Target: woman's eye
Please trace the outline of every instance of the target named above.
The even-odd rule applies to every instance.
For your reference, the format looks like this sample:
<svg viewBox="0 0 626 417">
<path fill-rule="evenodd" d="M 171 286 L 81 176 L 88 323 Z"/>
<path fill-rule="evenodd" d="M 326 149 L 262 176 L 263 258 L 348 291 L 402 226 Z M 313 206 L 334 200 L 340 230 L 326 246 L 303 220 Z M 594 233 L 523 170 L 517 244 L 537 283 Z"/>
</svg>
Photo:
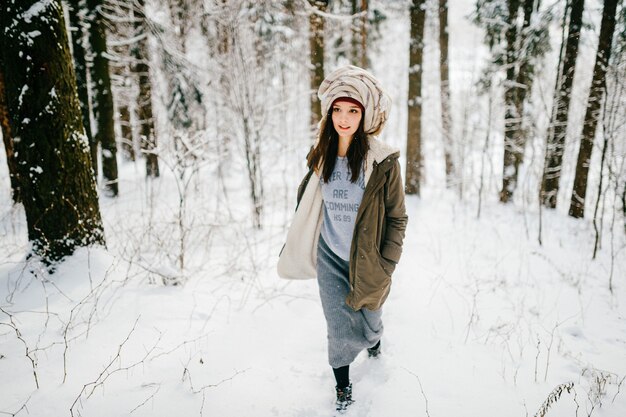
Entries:
<svg viewBox="0 0 626 417">
<path fill-rule="evenodd" d="M 333 112 L 339 112 L 339 108 L 333 108 Z"/>
<path fill-rule="evenodd" d="M 357 113 L 357 111 L 358 110 L 354 109 L 349 110 L 352 112 L 350 113 Z"/>
</svg>

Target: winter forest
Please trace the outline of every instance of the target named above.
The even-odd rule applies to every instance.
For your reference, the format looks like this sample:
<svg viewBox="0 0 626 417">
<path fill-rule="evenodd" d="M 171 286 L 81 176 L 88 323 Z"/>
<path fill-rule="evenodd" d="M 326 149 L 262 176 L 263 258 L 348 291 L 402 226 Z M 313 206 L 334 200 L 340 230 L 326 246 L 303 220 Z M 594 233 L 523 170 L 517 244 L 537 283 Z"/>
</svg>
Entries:
<svg viewBox="0 0 626 417">
<path fill-rule="evenodd" d="M 0 152 L 0 416 L 255 416 L 318 417 L 334 415 L 333 375 L 327 361 L 326 327 L 316 280 L 282 280 L 276 273 L 277 261 L 296 207 L 296 195 L 321 116 L 317 87 L 332 70 L 349 63 L 366 69 L 378 78 L 393 100 L 390 117 L 379 139 L 400 149 L 408 219 L 403 251 L 384 310 L 383 354 L 375 360 L 360 355 L 351 368 L 355 402 L 346 415 L 367 417 L 407 416 L 626 417 L 626 2 L 617 0 L 4 0 L 0 1 L 0 121 L 4 152 Z"/>
</svg>

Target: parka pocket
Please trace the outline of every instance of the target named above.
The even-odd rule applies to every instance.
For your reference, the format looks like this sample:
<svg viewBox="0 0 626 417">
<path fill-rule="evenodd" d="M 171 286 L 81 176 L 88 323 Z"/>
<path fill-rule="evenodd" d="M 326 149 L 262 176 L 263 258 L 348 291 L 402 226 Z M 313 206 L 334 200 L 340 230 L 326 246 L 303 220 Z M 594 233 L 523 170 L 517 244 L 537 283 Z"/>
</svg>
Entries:
<svg viewBox="0 0 626 417">
<path fill-rule="evenodd" d="M 380 253 L 379 249 L 377 247 L 377 255 L 379 263 L 381 268 L 388 277 L 391 278 L 396 266 L 396 264 L 384 258 Z"/>
</svg>

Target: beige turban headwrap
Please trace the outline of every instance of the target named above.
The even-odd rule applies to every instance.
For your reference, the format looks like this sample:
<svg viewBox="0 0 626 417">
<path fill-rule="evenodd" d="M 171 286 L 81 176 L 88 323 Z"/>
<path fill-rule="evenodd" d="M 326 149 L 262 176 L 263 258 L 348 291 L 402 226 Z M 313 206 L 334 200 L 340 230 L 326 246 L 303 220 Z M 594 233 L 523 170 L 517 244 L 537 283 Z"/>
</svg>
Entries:
<svg viewBox="0 0 626 417">
<path fill-rule="evenodd" d="M 376 136 L 381 132 L 388 118 L 391 107 L 391 100 L 389 96 L 382 88 L 379 81 L 371 74 L 365 70 L 356 66 L 348 65 L 335 70 L 324 79 L 318 90 L 318 96 L 321 101 L 322 119 L 320 126 L 324 123 L 330 107 L 335 99 L 342 97 L 350 97 L 360 102 L 364 108 L 364 133 Z"/>
</svg>

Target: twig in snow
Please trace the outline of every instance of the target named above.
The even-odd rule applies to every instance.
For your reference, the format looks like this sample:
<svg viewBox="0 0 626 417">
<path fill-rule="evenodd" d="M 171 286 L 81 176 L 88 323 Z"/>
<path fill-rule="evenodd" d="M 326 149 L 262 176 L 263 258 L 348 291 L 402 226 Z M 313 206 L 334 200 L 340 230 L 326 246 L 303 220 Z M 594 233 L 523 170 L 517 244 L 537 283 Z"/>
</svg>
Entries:
<svg viewBox="0 0 626 417">
<path fill-rule="evenodd" d="M 188 378 L 191 391 L 194 394 L 202 394 L 202 401 L 200 411 L 200 416 L 203 416 L 203 411 L 205 400 L 205 390 L 209 388 L 213 388 L 217 387 L 223 383 L 229 381 L 233 379 L 240 374 L 245 373 L 249 368 L 245 369 L 241 371 L 236 371 L 233 375 L 218 382 L 214 384 L 208 384 L 201 387 L 197 389 L 194 388 L 190 372 L 187 365 L 184 366 L 183 374 L 182 378 L 184 382 L 185 376 Z"/>
<path fill-rule="evenodd" d="M 620 389 L 622 384 L 626 378 L 626 376 L 624 376 L 620 381 L 617 386 L 617 391 L 612 400 L 612 403 L 614 403 L 615 399 L 620 392 Z"/>
<path fill-rule="evenodd" d="M 98 291 L 102 288 L 104 288 L 104 283 L 107 282 L 107 276 L 110 270 L 107 271 L 103 280 L 94 288 L 91 281 L 91 275 L 90 278 L 90 285 L 91 289 L 89 293 L 71 309 L 69 318 L 63 331 L 64 346 L 63 357 L 63 378 L 62 383 L 65 383 L 67 376 L 67 354 L 69 347 L 69 342 L 68 335 L 76 311 L 84 306 L 89 298 L 94 297 L 94 306 L 87 323 L 87 330 L 83 333 L 88 335 L 91 327 L 91 322 L 97 308 L 97 303 L 99 294 Z"/>
<path fill-rule="evenodd" d="M 118 372 L 129 370 L 141 364 L 143 364 L 148 357 L 154 350 L 158 344 L 161 338 L 160 335 L 155 343 L 145 354 L 142 359 L 130 365 L 123 367 L 119 366 L 117 369 L 110 370 L 114 363 L 121 359 L 121 352 L 123 348 L 128 341 L 135 330 L 140 317 L 138 316 L 133 325 L 130 331 L 126 337 L 118 347 L 117 353 L 114 357 L 98 376 L 95 380 L 84 385 L 79 394 L 74 401 L 70 409 L 71 416 L 74 417 L 74 410 L 84 393 L 90 388 L 90 392 L 86 395 L 86 398 L 90 398 L 93 394 L 96 388 L 103 385 L 110 376 Z"/>
<path fill-rule="evenodd" d="M 428 408 L 428 400 L 424 392 L 422 384 L 420 379 L 419 376 L 408 369 L 403 367 L 403 369 L 416 378 L 420 387 L 420 390 L 425 401 L 425 403 L 426 413 L 427 417 L 431 417 L 430 416 Z"/>
<path fill-rule="evenodd" d="M 554 339 L 554 333 L 555 331 L 561 323 L 556 323 L 551 332 L 550 337 L 550 342 L 547 349 L 546 366 L 545 364 L 544 382 L 548 381 L 547 380 L 547 377 L 549 365 L 550 355 Z"/>
<path fill-rule="evenodd" d="M 534 378 L 534 382 L 537 382 L 538 363 L 538 359 L 540 354 L 540 340 L 538 337 L 537 342 L 537 354 L 535 359 Z"/>
<path fill-rule="evenodd" d="M 468 343 L 467 342 L 472 325 L 477 318 L 477 313 L 476 315 L 477 307 L 477 297 L 480 291 L 480 289 L 476 278 L 474 275 L 475 290 L 472 296 L 472 308 L 470 318 L 467 325 L 467 329 L 464 341 L 464 343 Z"/>
<path fill-rule="evenodd" d="M 202 400 L 200 410 L 200 416 L 202 417 L 204 408 L 205 400 L 205 390 L 208 388 L 213 388 L 217 387 L 223 383 L 229 381 L 233 379 L 238 375 L 246 372 L 250 368 L 240 371 L 238 371 L 234 374 L 228 378 L 226 378 L 214 384 L 208 384 L 203 386 L 196 390 L 193 386 L 191 375 L 186 365 L 183 372 L 183 381 L 186 374 L 188 378 L 191 390 L 193 394 L 197 394 L 202 393 Z"/>
<path fill-rule="evenodd" d="M 569 382 L 564 384 L 561 384 L 554 388 L 550 393 L 535 415 L 535 417 L 544 417 L 551 406 L 558 401 L 564 391 L 567 391 L 569 394 L 573 388 L 574 384 L 573 382 Z"/>
<path fill-rule="evenodd" d="M 611 385 L 617 385 L 618 389 L 626 377 L 624 377 L 618 382 L 619 375 L 611 371 L 606 370 L 602 370 L 594 367 L 587 367 L 582 370 L 581 376 L 585 376 L 587 375 L 591 382 L 590 385 L 601 383 L 602 387 L 601 391 L 603 391 L 607 382 Z M 594 389 L 594 386 L 591 386 L 590 389 Z M 603 396 L 605 393 L 603 392 Z"/>
<path fill-rule="evenodd" d="M 208 336 L 208 333 L 207 333 L 190 340 L 187 340 L 181 343 L 168 351 L 162 352 L 151 357 L 149 361 L 152 361 L 162 356 L 170 354 L 182 347 L 188 345 L 186 344 L 194 343 Z"/>
<path fill-rule="evenodd" d="M 146 387 L 156 385 L 157 389 L 141 403 L 134 408 L 130 411 L 131 414 L 138 409 L 144 405 L 150 400 L 154 398 L 154 397 L 159 391 L 162 385 L 158 384 L 152 383 L 150 384 L 146 384 L 142 385 L 142 387 Z"/>
<path fill-rule="evenodd" d="M 204 331 L 209 321 L 212 317 L 217 308 L 221 303 L 222 299 L 223 299 L 227 300 L 229 312 L 231 308 L 231 297 L 225 294 L 220 297 L 215 303 L 211 310 L 204 321 L 201 331 Z"/>
<path fill-rule="evenodd" d="M 38 381 L 36 360 L 31 355 L 31 351 L 29 347 L 18 328 L 15 324 L 13 319 L 13 315 L 8 312 L 1 307 L 0 306 L 0 310 L 9 317 L 10 324 L 4 323 L 0 323 L 12 328 L 15 332 L 18 339 L 24 344 L 26 357 L 30 360 L 32 366 L 34 379 L 35 379 L 36 388 L 39 389 L 39 383 Z"/>
<path fill-rule="evenodd" d="M 29 396 L 22 406 L 16 411 L 12 413 L 13 412 L 10 412 L 0 411 L 0 414 L 4 414 L 13 417 L 17 416 L 22 410 L 26 410 L 27 414 L 28 412 L 29 414 L 27 406 L 29 399 L 30 401 L 31 396 Z"/>
<path fill-rule="evenodd" d="M 590 416 L 597 406 L 602 407 L 602 399 L 606 394 L 606 388 L 607 382 L 611 384 L 611 379 L 616 375 L 610 372 L 603 371 L 593 368 L 585 368 L 582 373 L 583 377 L 588 370 L 591 373 L 590 378 L 590 387 L 587 393 L 587 397 L 591 406 L 588 416 Z"/>
<path fill-rule="evenodd" d="M 236 371 L 234 374 L 227 378 L 223 379 L 220 381 L 214 384 L 208 384 L 203 386 L 196 390 L 192 387 L 191 386 L 193 394 L 197 394 L 202 392 L 206 389 L 209 388 L 213 388 L 217 387 L 223 383 L 229 381 L 233 379 L 240 374 L 244 373 L 251 368 L 248 368 L 241 371 Z"/>
<path fill-rule="evenodd" d="M 200 417 L 203 417 L 203 413 L 205 401 L 205 393 L 203 390 L 202 395 L 202 400 L 200 410 Z"/>
</svg>

